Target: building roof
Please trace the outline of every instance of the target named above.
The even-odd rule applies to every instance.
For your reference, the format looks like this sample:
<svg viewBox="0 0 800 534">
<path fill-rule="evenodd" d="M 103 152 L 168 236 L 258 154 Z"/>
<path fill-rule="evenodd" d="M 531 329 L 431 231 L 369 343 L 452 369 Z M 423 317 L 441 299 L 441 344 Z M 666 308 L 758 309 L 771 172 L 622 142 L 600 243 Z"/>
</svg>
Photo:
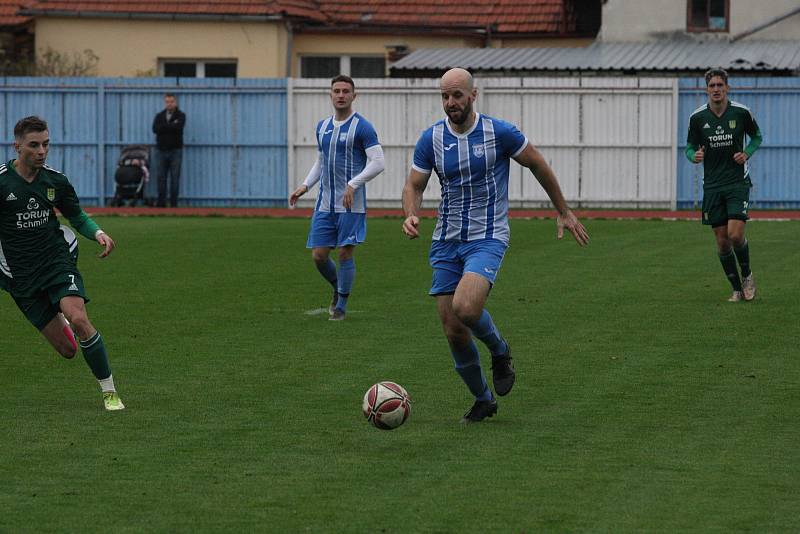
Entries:
<svg viewBox="0 0 800 534">
<path fill-rule="evenodd" d="M 703 71 L 712 66 L 720 66 L 732 71 L 784 71 L 789 74 L 800 70 L 800 41 L 746 41 L 734 42 L 722 41 L 702 42 L 687 39 L 653 42 L 637 42 L 615 43 L 596 42 L 587 47 L 573 48 L 503 48 L 418 49 L 389 67 L 394 75 L 433 75 L 453 67 L 462 67 L 473 71 L 496 72 L 521 72 L 595 71 L 676 72 Z"/>
<path fill-rule="evenodd" d="M 317 0 L 217 0 L 211 1 L 189 0 L 171 0 L 167 2 L 160 0 L 117 0 L 113 2 L 94 0 L 30 0 L 24 12 L 31 15 L 52 16 L 145 16 L 254 17 L 287 16 L 321 20 L 325 18 L 320 14 Z"/>
<path fill-rule="evenodd" d="M 555 34 L 562 33 L 565 28 L 565 0 L 403 0 L 320 0 L 319 4 L 332 23 L 339 24 L 376 25 L 424 27 L 453 27 L 490 28 L 493 33 L 542 33 Z"/>
<path fill-rule="evenodd" d="M 26 23 L 30 20 L 30 17 L 20 15 L 17 13 L 24 3 L 23 0 L 0 0 L 0 27 L 20 25 Z"/>
<path fill-rule="evenodd" d="M 391 27 L 422 29 L 483 29 L 489 33 L 510 34 L 542 34 L 553 35 L 574 34 L 580 31 L 579 14 L 572 6 L 572 0 L 302 0 L 221 0 L 211 1 L 189 0 L 117 0 L 113 2 L 94 0 L 27 0 L 26 14 L 38 16 L 112 16 L 116 15 L 132 17 L 172 16 L 177 17 L 247 17 L 286 16 L 317 25 L 317 29 L 356 28 L 360 30 Z"/>
</svg>

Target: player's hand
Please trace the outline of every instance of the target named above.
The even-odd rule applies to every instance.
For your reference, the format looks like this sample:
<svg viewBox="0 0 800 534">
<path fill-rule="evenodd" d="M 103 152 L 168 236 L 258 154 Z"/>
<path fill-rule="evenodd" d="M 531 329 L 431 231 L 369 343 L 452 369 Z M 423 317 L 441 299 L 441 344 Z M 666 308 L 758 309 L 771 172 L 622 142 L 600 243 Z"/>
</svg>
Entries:
<svg viewBox="0 0 800 534">
<path fill-rule="evenodd" d="M 582 224 L 572 212 L 571 210 L 566 210 L 565 214 L 559 214 L 557 218 L 557 237 L 560 241 L 563 237 L 565 227 L 572 234 L 579 245 L 584 246 L 588 244 L 589 240 L 589 235 L 585 228 Z"/>
<path fill-rule="evenodd" d="M 419 233 L 418 229 L 420 221 L 418 217 L 413 215 L 408 217 L 404 220 L 402 228 L 405 235 L 410 239 L 414 239 L 419 237 Z"/>
<path fill-rule="evenodd" d="M 704 159 L 704 152 L 705 148 L 706 147 L 702 146 L 695 152 L 694 161 L 695 163 L 699 163 L 703 161 Z"/>
<path fill-rule="evenodd" d="M 353 203 L 355 190 L 349 185 L 348 185 L 344 194 L 343 199 L 343 206 L 347 209 L 351 209 Z"/>
<path fill-rule="evenodd" d="M 303 184 L 296 189 L 291 195 L 289 199 L 289 203 L 290 207 L 294 207 L 298 199 L 308 191 L 308 187 Z"/>
<path fill-rule="evenodd" d="M 737 164 L 742 165 L 747 161 L 748 157 L 746 153 L 744 152 L 738 152 L 734 154 L 733 158 Z"/>
<path fill-rule="evenodd" d="M 103 258 L 109 255 L 115 247 L 115 244 L 112 238 L 104 232 L 100 232 L 97 236 L 96 239 L 99 244 L 105 248 L 98 256 L 101 258 Z"/>
</svg>

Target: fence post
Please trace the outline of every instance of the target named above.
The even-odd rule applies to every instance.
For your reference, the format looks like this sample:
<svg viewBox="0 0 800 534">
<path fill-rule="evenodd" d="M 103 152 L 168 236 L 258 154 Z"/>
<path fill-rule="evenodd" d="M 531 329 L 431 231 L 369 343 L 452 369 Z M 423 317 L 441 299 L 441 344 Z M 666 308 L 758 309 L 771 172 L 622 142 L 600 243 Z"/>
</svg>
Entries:
<svg viewBox="0 0 800 534">
<path fill-rule="evenodd" d="M 106 205 L 105 182 L 105 141 L 104 137 L 105 133 L 104 129 L 105 125 L 105 89 L 103 81 L 98 80 L 97 93 L 97 124 L 96 128 L 97 144 L 97 165 L 99 201 L 98 203 L 101 207 Z"/>
<path fill-rule="evenodd" d="M 296 148 L 295 119 L 293 90 L 294 91 L 293 79 L 288 77 L 285 84 L 287 117 L 286 130 L 287 166 L 287 191 L 290 195 L 294 189 L 293 183 L 294 183 L 296 172 L 295 152 Z"/>
</svg>

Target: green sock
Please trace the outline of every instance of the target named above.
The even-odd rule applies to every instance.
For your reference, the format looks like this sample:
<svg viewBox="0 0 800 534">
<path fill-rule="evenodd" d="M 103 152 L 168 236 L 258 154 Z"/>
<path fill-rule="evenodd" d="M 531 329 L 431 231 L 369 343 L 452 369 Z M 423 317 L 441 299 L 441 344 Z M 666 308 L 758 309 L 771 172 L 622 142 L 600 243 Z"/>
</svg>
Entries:
<svg viewBox="0 0 800 534">
<path fill-rule="evenodd" d="M 749 243 L 746 239 L 743 244 L 740 248 L 734 247 L 734 251 L 740 267 L 742 277 L 745 278 L 751 274 L 749 262 Z"/>
<path fill-rule="evenodd" d="M 742 291 L 742 287 L 741 282 L 737 268 L 736 257 L 733 251 L 729 250 L 726 255 L 720 254 L 719 257 L 721 263 L 724 271 L 732 286 L 734 291 Z"/>
<path fill-rule="evenodd" d="M 99 380 L 105 379 L 109 377 L 111 373 L 108 357 L 104 344 L 99 332 L 96 332 L 95 335 L 87 340 L 81 340 L 80 344 L 84 358 L 95 377 Z"/>
</svg>

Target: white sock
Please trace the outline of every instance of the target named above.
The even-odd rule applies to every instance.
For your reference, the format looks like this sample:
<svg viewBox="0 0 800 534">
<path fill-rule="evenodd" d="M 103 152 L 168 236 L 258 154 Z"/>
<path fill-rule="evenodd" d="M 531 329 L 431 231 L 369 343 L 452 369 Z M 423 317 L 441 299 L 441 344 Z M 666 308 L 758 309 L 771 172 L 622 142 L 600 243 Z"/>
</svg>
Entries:
<svg viewBox="0 0 800 534">
<path fill-rule="evenodd" d="M 100 386 L 103 393 L 112 392 L 116 392 L 115 387 L 113 379 L 113 375 L 109 375 L 106 379 L 99 379 L 98 382 Z"/>
</svg>

